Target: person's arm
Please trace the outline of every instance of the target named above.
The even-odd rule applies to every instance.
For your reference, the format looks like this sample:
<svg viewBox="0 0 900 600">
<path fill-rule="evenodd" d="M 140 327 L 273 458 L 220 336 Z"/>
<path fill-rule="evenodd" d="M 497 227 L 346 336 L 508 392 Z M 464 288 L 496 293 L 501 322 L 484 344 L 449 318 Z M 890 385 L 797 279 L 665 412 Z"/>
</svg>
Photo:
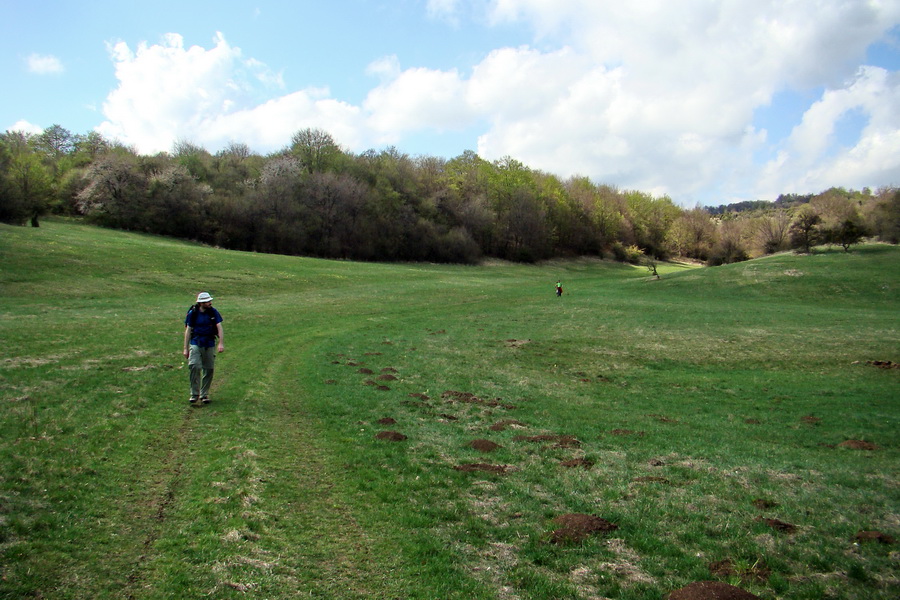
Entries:
<svg viewBox="0 0 900 600">
<path fill-rule="evenodd" d="M 221 322 L 216 324 L 218 335 L 218 353 L 224 352 L 225 348 L 224 343 L 224 332 L 223 327 Z"/>
<path fill-rule="evenodd" d="M 186 326 L 184 335 L 183 356 L 187 359 L 189 356 L 189 346 L 191 334 L 191 326 Z"/>
</svg>

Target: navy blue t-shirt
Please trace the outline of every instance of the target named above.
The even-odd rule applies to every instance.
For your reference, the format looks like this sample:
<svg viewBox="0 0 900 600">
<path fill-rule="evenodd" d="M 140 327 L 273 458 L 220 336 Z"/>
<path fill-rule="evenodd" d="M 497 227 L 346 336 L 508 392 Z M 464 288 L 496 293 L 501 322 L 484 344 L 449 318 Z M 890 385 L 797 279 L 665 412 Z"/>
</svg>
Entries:
<svg viewBox="0 0 900 600">
<path fill-rule="evenodd" d="M 217 332 L 217 324 L 223 321 L 221 314 L 214 307 L 210 307 L 204 311 L 197 310 L 196 320 L 193 327 L 191 335 L 191 345 L 196 345 L 200 347 L 211 347 L 215 346 L 215 339 Z M 192 318 L 191 313 L 196 309 L 192 308 L 188 312 L 185 319 L 185 326 L 189 326 Z"/>
</svg>

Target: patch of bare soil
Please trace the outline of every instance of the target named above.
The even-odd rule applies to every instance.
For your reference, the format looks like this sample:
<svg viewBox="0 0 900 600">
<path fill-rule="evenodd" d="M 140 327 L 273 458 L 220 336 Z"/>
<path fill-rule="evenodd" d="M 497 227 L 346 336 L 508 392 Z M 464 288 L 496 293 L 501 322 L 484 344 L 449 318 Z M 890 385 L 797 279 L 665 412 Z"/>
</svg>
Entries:
<svg viewBox="0 0 900 600">
<path fill-rule="evenodd" d="M 513 441 L 522 441 L 538 443 L 547 442 L 556 442 L 552 447 L 559 448 L 571 448 L 578 447 L 582 444 L 576 437 L 569 435 L 564 435 L 542 434 L 544 435 L 526 436 L 522 435 L 513 437 Z"/>
<path fill-rule="evenodd" d="M 582 458 L 573 459 L 560 462 L 562 466 L 568 468 L 576 468 L 580 467 L 588 470 L 592 468 L 595 464 L 593 460 Z"/>
<path fill-rule="evenodd" d="M 380 419 L 376 422 L 381 425 L 392 425 L 397 423 L 397 421 L 393 418 L 389 417 L 385 417 L 385 418 Z"/>
<path fill-rule="evenodd" d="M 873 360 L 867 362 L 869 365 L 884 369 L 900 369 L 900 363 L 896 363 L 891 361 Z"/>
<path fill-rule="evenodd" d="M 859 450 L 878 450 L 880 447 L 873 443 L 861 440 L 847 440 L 838 444 L 837 447 L 842 448 L 854 449 Z"/>
<path fill-rule="evenodd" d="M 507 427 L 518 428 L 526 428 L 527 426 L 519 421 L 512 419 L 498 421 L 489 427 L 490 431 L 504 431 Z"/>
<path fill-rule="evenodd" d="M 571 513 L 556 517 L 552 522 L 560 527 L 550 534 L 550 542 L 556 544 L 579 543 L 591 535 L 611 532 L 617 530 L 618 526 L 604 519 L 591 515 L 576 513 Z"/>
<path fill-rule="evenodd" d="M 391 374 L 382 374 L 377 377 L 378 382 L 379 381 L 395 381 L 399 379 L 395 376 Z"/>
<path fill-rule="evenodd" d="M 471 393 L 451 390 L 447 390 L 440 395 L 446 402 L 458 402 L 468 404 L 473 404 L 487 406 L 492 408 L 497 407 L 503 408 L 509 410 L 516 409 L 515 405 L 507 404 L 503 403 L 500 398 L 490 399 L 482 399 Z"/>
<path fill-rule="evenodd" d="M 667 596 L 667 600 L 759 600 L 759 597 L 740 588 L 722 582 L 704 581 L 702 582 L 696 582 L 672 592 Z"/>
<path fill-rule="evenodd" d="M 756 519 L 763 522 L 771 528 L 777 531 L 789 534 L 794 533 L 797 529 L 796 525 L 784 522 L 778 519 L 772 518 L 763 518 L 761 517 Z"/>
<path fill-rule="evenodd" d="M 367 368 L 361 368 L 357 370 L 357 373 L 362 374 L 372 374 L 375 372 L 371 369 Z"/>
<path fill-rule="evenodd" d="M 383 373 L 398 373 L 398 370 L 394 368 L 390 367 L 386 367 L 381 369 L 382 374 Z"/>
<path fill-rule="evenodd" d="M 446 420 L 451 421 L 457 421 L 458 417 L 454 415 L 443 413 L 442 413 L 438 416 Z"/>
<path fill-rule="evenodd" d="M 396 442 L 403 441 L 409 438 L 405 435 L 395 431 L 380 431 L 375 437 L 380 440 L 384 440 Z"/>
<path fill-rule="evenodd" d="M 489 440 L 481 439 L 476 439 L 469 443 L 470 447 L 478 451 L 486 453 L 494 451 L 502 447 L 496 443 Z"/>
<path fill-rule="evenodd" d="M 482 472 L 502 474 L 506 474 L 511 467 L 507 465 L 496 465 L 484 463 L 470 463 L 454 466 L 452 469 L 463 472 Z"/>
<path fill-rule="evenodd" d="M 738 568 L 734 561 L 730 559 L 713 562 L 708 565 L 709 570 L 711 575 L 724 579 L 737 578 L 744 582 L 750 582 L 752 581 L 763 582 L 767 581 L 771 573 L 764 561 L 759 561 L 747 568 Z"/>
<path fill-rule="evenodd" d="M 759 499 L 759 498 L 752 501 L 753 506 L 760 510 L 767 510 L 778 506 L 777 502 L 765 499 Z"/>
<path fill-rule="evenodd" d="M 876 541 L 885 544 L 891 544 L 895 543 L 895 539 L 891 536 L 879 531 L 867 531 L 863 530 L 856 533 L 854 537 L 854 540 L 861 543 L 864 542 Z"/>
</svg>

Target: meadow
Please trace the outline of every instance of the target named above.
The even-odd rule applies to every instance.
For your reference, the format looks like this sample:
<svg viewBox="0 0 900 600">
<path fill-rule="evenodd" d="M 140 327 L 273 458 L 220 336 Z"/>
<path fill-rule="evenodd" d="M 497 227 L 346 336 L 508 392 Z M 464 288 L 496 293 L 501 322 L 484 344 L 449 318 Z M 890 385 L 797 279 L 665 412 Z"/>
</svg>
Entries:
<svg viewBox="0 0 900 600">
<path fill-rule="evenodd" d="M 100 229 L 72 221 L 50 220 L 37 229 L 0 225 L 0 598 L 174 598 L 659 599 L 692 582 L 716 579 L 765 599 L 892 599 L 900 596 L 900 247 L 874 244 L 802 255 L 782 254 L 713 269 L 666 262 L 657 281 L 644 268 L 584 258 L 525 266 L 498 262 L 475 266 L 362 263 L 234 252 L 158 237 Z M 198 291 L 210 291 L 224 317 L 226 351 L 219 355 L 211 405 L 190 407 L 181 351 L 184 315 Z M 566 291 L 558 299 L 553 290 L 558 278 Z"/>
</svg>

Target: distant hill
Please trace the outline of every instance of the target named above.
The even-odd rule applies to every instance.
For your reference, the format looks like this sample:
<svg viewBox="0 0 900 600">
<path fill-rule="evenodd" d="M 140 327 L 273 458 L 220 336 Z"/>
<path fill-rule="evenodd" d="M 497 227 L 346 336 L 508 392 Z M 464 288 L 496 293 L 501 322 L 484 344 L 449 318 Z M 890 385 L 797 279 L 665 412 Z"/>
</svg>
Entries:
<svg viewBox="0 0 900 600">
<path fill-rule="evenodd" d="M 789 208 L 801 204 L 809 203 L 816 195 L 812 194 L 801 195 L 799 194 L 782 194 L 774 201 L 759 200 L 745 201 L 729 204 L 725 204 L 714 207 L 706 207 L 706 210 L 712 215 L 721 215 L 727 213 L 737 213 L 757 211 L 763 211 L 771 209 L 784 208 Z"/>
</svg>

